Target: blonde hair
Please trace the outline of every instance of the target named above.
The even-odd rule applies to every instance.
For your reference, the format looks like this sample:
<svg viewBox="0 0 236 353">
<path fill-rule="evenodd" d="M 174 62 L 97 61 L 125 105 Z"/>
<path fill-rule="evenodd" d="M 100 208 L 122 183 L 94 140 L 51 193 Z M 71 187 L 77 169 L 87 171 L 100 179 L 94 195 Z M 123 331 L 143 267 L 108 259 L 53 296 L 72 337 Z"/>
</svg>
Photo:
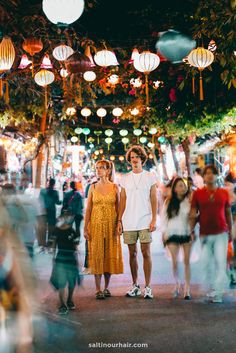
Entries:
<svg viewBox="0 0 236 353">
<path fill-rule="evenodd" d="M 108 177 L 109 181 L 114 182 L 115 176 L 115 168 L 113 162 L 112 162 L 108 160 L 100 160 L 96 162 L 95 167 L 99 164 L 101 164 L 104 168 L 105 169 L 109 171 Z"/>
</svg>

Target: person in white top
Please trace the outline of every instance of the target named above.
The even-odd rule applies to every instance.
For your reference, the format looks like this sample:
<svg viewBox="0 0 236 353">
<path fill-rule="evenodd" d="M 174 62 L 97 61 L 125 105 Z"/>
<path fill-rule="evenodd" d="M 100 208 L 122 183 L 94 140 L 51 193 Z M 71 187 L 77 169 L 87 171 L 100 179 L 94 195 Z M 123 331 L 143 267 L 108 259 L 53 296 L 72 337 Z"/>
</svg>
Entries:
<svg viewBox="0 0 236 353">
<path fill-rule="evenodd" d="M 161 219 L 161 231 L 164 245 L 167 245 L 171 255 L 173 273 L 176 283 L 174 291 L 174 298 L 178 297 L 180 293 L 180 282 L 178 272 L 178 255 L 180 247 L 182 247 L 184 256 L 185 283 L 184 290 L 184 300 L 191 300 L 190 289 L 190 259 L 191 243 L 194 238 L 194 234 L 191 235 L 189 219 L 190 209 L 190 204 L 189 191 L 184 181 L 181 177 L 176 177 L 172 184 L 170 197 L 166 199 L 162 210 Z"/>
<path fill-rule="evenodd" d="M 200 168 L 196 168 L 194 173 L 193 182 L 195 187 L 198 188 L 203 188 L 204 186 L 204 181 L 201 173 L 201 169 Z"/>
<path fill-rule="evenodd" d="M 123 230 L 124 242 L 129 246 L 130 266 L 133 282 L 132 289 L 127 292 L 125 296 L 132 297 L 141 296 L 141 290 L 138 281 L 137 243 L 138 237 L 141 244 L 141 249 L 143 257 L 143 266 L 146 284 L 144 292 L 144 298 L 149 299 L 153 298 L 152 290 L 150 284 L 152 265 L 150 250 L 150 244 L 152 240 L 151 232 L 153 232 L 156 228 L 157 203 L 156 188 L 156 183 L 157 181 L 154 175 L 142 169 L 147 159 L 146 151 L 140 145 L 135 145 L 130 148 L 126 155 L 126 160 L 132 165 L 132 171 L 122 177 L 120 183 L 121 187 L 120 204 L 118 218 L 117 232 L 121 234 Z"/>
</svg>

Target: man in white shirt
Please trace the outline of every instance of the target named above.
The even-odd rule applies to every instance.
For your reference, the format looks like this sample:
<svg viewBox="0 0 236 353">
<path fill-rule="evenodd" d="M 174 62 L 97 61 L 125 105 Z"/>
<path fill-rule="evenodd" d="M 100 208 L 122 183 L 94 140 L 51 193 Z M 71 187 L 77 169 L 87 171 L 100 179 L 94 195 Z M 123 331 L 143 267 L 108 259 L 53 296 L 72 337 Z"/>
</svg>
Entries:
<svg viewBox="0 0 236 353">
<path fill-rule="evenodd" d="M 150 284 L 152 265 L 150 250 L 150 244 L 152 240 L 151 232 L 153 232 L 156 228 L 157 201 L 156 190 L 156 183 L 157 181 L 153 174 L 142 169 L 147 159 L 146 151 L 139 145 L 130 147 L 126 155 L 126 160 L 131 164 L 132 168 L 131 172 L 123 176 L 120 183 L 121 187 L 120 204 L 118 218 L 117 230 L 120 235 L 123 230 L 124 242 L 129 246 L 130 266 L 133 282 L 133 287 L 125 295 L 129 297 L 141 296 L 141 290 L 137 280 L 138 280 L 137 244 L 138 237 L 140 241 L 143 258 L 143 266 L 146 283 L 144 293 L 144 299 L 153 299 L 152 291 Z"/>
</svg>

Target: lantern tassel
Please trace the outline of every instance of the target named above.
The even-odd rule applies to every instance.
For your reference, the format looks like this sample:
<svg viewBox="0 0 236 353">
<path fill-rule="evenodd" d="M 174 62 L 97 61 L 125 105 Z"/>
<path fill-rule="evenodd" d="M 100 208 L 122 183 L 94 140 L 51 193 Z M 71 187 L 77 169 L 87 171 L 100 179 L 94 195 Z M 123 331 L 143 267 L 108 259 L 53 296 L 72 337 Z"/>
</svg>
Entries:
<svg viewBox="0 0 236 353">
<path fill-rule="evenodd" d="M 67 92 L 67 83 L 65 78 L 63 78 L 63 92 L 64 98 L 66 96 Z"/>
<path fill-rule="evenodd" d="M 204 100 L 203 88 L 203 84 L 202 73 L 200 70 L 200 80 L 199 78 L 200 82 L 200 99 L 201 101 Z"/>
<path fill-rule="evenodd" d="M 4 96 L 3 95 L 3 82 L 1 78 L 0 80 L 0 97 Z"/>
<path fill-rule="evenodd" d="M 195 92 L 195 78 L 196 77 L 192 76 L 192 93 L 194 96 Z"/>
<path fill-rule="evenodd" d="M 45 103 L 44 101 L 45 105 L 44 108 L 45 106 L 45 111 L 47 111 L 48 101 L 48 97 L 47 86 L 45 86 Z"/>
<path fill-rule="evenodd" d="M 145 74 L 145 86 L 146 100 L 146 107 L 149 107 L 149 94 L 148 79 L 148 74 Z"/>
<path fill-rule="evenodd" d="M 102 126 L 103 122 L 103 117 L 101 117 L 100 119 L 100 123 Z"/>
<path fill-rule="evenodd" d="M 7 81 L 5 83 L 5 100 L 6 104 L 9 104 L 10 101 L 9 96 L 9 85 Z"/>
</svg>

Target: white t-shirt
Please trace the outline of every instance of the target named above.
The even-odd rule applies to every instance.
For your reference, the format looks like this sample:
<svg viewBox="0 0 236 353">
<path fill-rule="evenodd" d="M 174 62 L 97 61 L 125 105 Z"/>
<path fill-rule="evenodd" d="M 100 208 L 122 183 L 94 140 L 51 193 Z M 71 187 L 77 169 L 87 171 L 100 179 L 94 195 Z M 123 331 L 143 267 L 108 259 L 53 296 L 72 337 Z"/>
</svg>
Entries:
<svg viewBox="0 0 236 353">
<path fill-rule="evenodd" d="M 134 231 L 139 230 L 148 229 L 152 218 L 151 204 L 150 199 L 150 190 L 152 186 L 156 184 L 157 181 L 155 176 L 149 172 L 145 171 L 140 172 L 142 173 L 135 173 L 131 172 L 121 177 L 120 186 L 125 189 L 126 197 L 126 207 L 122 219 L 123 227 L 124 231 Z"/>
<path fill-rule="evenodd" d="M 190 211 L 190 202 L 188 198 L 187 196 L 180 204 L 179 214 L 170 219 L 168 219 L 167 212 L 168 203 L 164 203 L 162 211 L 161 216 L 161 232 L 167 234 L 167 236 L 177 235 L 182 236 L 190 235 L 189 215 Z"/>
</svg>

